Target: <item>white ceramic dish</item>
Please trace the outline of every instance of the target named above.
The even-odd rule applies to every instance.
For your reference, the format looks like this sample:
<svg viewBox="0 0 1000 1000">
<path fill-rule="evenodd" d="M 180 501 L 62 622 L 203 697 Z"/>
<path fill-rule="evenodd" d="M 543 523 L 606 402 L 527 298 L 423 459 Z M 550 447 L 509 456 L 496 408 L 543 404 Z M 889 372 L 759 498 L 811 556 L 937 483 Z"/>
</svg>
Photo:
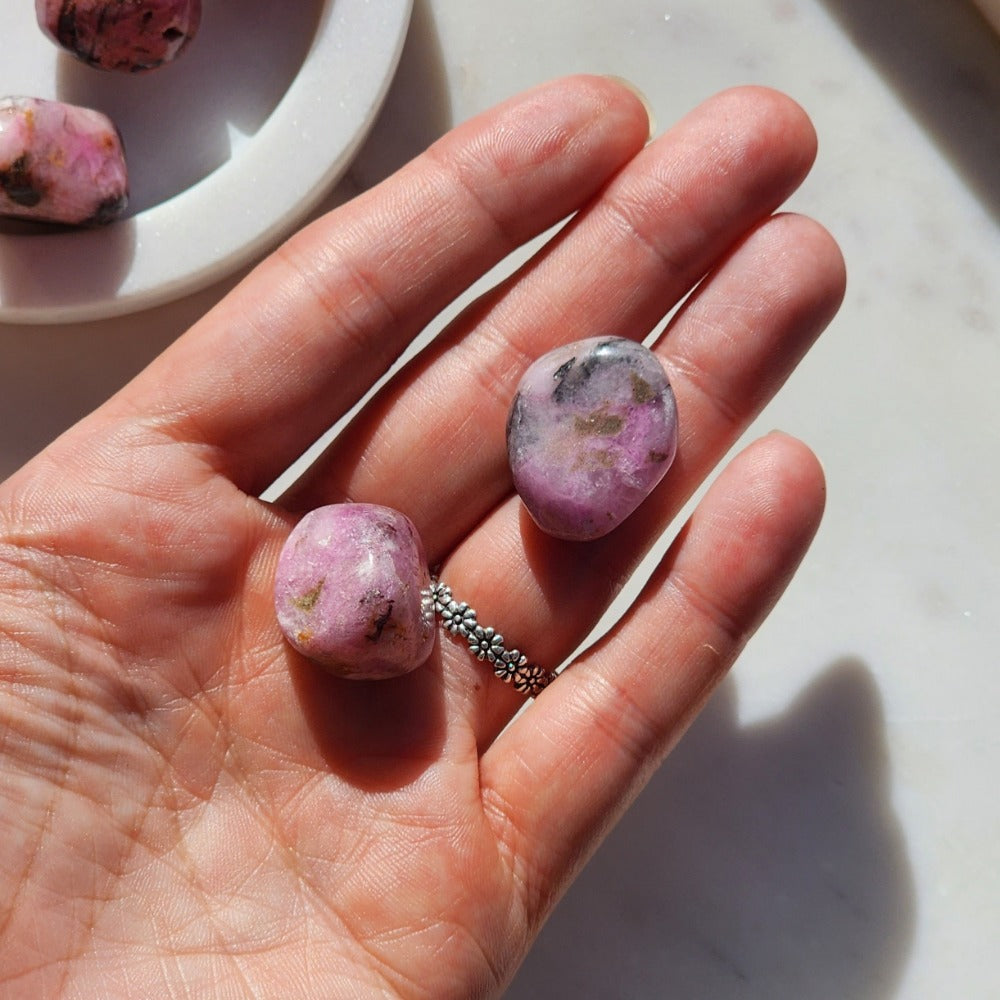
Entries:
<svg viewBox="0 0 1000 1000">
<path fill-rule="evenodd" d="M 5 13 L 5 66 L 0 72 L 0 95 L 27 94 L 96 107 L 113 116 L 125 139 L 132 185 L 131 216 L 103 230 L 27 232 L 15 223 L 0 229 L 0 322 L 55 323 L 96 319 L 154 306 L 223 278 L 273 244 L 305 217 L 347 167 L 376 116 L 397 65 L 410 16 L 412 0 L 302 0 L 286 5 L 267 0 L 205 0 L 202 28 L 187 51 L 172 65 L 136 77 L 98 72 L 59 52 L 38 30 L 31 2 L 8 4 Z"/>
</svg>

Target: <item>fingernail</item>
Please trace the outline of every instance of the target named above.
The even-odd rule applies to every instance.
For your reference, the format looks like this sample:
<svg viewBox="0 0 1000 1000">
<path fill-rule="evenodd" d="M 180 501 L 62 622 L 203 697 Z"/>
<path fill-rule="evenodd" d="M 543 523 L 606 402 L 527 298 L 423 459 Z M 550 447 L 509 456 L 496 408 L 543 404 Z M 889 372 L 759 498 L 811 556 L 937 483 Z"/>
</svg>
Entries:
<svg viewBox="0 0 1000 1000">
<path fill-rule="evenodd" d="M 606 74 L 607 78 L 612 80 L 624 87 L 633 93 L 642 104 L 646 112 L 649 124 L 648 138 L 652 139 L 656 131 L 657 125 L 651 104 L 645 95 L 636 85 L 626 78 L 613 74 Z"/>
</svg>

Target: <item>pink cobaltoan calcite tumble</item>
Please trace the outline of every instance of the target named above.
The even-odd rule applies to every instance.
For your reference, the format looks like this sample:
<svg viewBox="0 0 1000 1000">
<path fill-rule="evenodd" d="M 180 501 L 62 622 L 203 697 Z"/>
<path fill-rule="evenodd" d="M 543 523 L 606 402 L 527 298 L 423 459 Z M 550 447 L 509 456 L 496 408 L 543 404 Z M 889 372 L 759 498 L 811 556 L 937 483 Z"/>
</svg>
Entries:
<svg viewBox="0 0 1000 1000">
<path fill-rule="evenodd" d="M 407 673 L 427 661 L 435 642 L 435 626 L 429 574 L 421 541 L 412 522 L 397 510 L 374 504 L 346 503 L 318 508 L 305 516 L 290 535 L 279 558 L 275 584 L 275 605 L 279 625 L 290 644 L 306 657 L 340 677 L 355 679 L 384 679 Z"/>
<path fill-rule="evenodd" d="M 201 0 L 36 0 L 36 14 L 39 25 L 55 42 L 86 63 L 101 69 L 128 72 L 141 72 L 154 69 L 176 58 L 197 33 L 201 17 Z"/>
<path fill-rule="evenodd" d="M 557 348 L 531 365 L 523 376 L 513 401 L 507 427 L 508 450 L 515 486 L 531 516 L 544 532 L 566 540 L 590 540 L 609 533 L 634 511 L 662 479 L 673 460 L 677 445 L 677 408 L 664 368 L 654 354 L 642 345 L 626 339 L 605 337 L 583 340 Z"/>
<path fill-rule="evenodd" d="M 79 225 L 102 225 L 123 215 L 128 199 L 128 176 L 121 140 L 113 122 L 99 112 L 62 103 L 34 98 L 15 97 L 0 99 L 0 216 Z"/>
</svg>

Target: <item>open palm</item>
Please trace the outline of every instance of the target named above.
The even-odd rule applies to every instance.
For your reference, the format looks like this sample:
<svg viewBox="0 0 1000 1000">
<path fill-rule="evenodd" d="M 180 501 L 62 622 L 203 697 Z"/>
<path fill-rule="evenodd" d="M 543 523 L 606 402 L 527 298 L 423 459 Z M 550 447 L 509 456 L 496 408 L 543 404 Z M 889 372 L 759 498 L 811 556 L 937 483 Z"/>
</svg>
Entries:
<svg viewBox="0 0 1000 1000">
<path fill-rule="evenodd" d="M 648 117 L 631 92 L 605 78 L 574 78 L 545 85 L 459 127 L 393 178 L 299 233 L 132 383 L 0 487 L 0 992 L 5 997 L 487 997 L 501 992 L 559 894 L 676 739 L 776 599 L 811 538 L 822 510 L 823 476 L 807 448 L 778 433 L 754 444 L 721 473 L 624 619 L 518 716 L 523 700 L 443 633 L 427 665 L 392 682 L 347 682 L 325 675 L 282 643 L 270 594 L 277 555 L 298 513 L 324 503 L 355 499 L 393 505 L 413 519 L 443 580 L 536 661 L 555 667 L 586 637 L 645 552 L 798 361 L 838 305 L 844 278 L 837 249 L 822 228 L 800 217 L 772 215 L 809 169 L 815 140 L 804 113 L 780 94 L 751 88 L 718 95 L 647 147 Z M 678 458 L 664 483 L 624 526 L 598 543 L 561 543 L 539 534 L 513 494 L 503 446 L 506 409 L 523 368 L 557 343 L 605 333 L 642 338 L 697 284 L 657 346 L 677 395 L 682 427 Z M 461 313 L 425 351 L 398 372 L 278 505 L 256 497 L 364 394 L 427 324 L 506 253 L 570 215 L 573 219 L 514 275 Z"/>
</svg>

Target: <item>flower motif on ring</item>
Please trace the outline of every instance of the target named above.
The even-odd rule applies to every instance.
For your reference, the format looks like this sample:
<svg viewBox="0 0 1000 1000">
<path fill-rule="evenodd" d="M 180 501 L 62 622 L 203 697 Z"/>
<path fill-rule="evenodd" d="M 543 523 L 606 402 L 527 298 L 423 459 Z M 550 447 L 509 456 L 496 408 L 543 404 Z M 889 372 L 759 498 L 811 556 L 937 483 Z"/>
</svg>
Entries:
<svg viewBox="0 0 1000 1000">
<path fill-rule="evenodd" d="M 443 614 L 444 610 L 452 601 L 453 595 L 450 587 L 437 580 L 433 580 L 430 590 L 430 595 L 434 605 L 434 609 L 438 614 Z"/>
<path fill-rule="evenodd" d="M 517 649 L 504 651 L 494 664 L 494 674 L 506 683 L 510 683 L 518 671 L 527 665 L 527 657 Z"/>
<path fill-rule="evenodd" d="M 493 664 L 504 654 L 503 637 L 491 627 L 485 628 L 477 624 L 469 633 L 468 640 L 471 652 L 481 661 L 485 659 Z"/>
<path fill-rule="evenodd" d="M 453 634 L 468 637 L 477 626 L 476 611 L 465 602 L 458 603 L 452 600 L 439 611 L 445 628 Z"/>
<path fill-rule="evenodd" d="M 515 672 L 513 684 L 516 690 L 521 693 L 536 695 L 548 685 L 549 678 L 545 670 L 537 664 L 520 665 Z"/>
</svg>

